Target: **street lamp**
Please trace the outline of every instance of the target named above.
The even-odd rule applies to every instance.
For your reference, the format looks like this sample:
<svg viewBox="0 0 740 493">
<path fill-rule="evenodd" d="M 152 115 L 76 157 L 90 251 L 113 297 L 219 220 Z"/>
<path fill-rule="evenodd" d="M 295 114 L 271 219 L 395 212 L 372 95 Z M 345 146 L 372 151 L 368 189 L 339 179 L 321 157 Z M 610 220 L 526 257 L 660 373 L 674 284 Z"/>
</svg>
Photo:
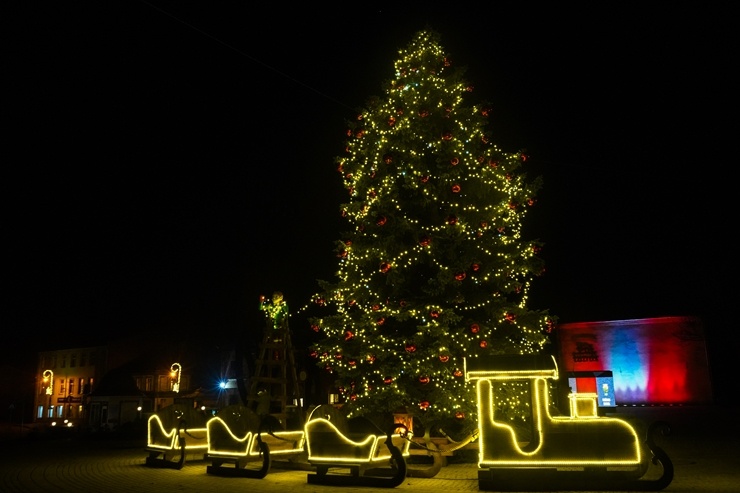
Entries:
<svg viewBox="0 0 740 493">
<path fill-rule="evenodd" d="M 178 394 L 180 388 L 181 372 L 181 366 L 178 362 L 171 364 L 171 378 L 173 379 L 173 383 L 172 390 Z"/>
<path fill-rule="evenodd" d="M 46 387 L 44 392 L 48 395 L 52 395 L 53 391 L 53 371 L 48 369 L 43 372 L 43 381 Z"/>
<path fill-rule="evenodd" d="M 53 370 L 47 369 L 42 373 L 43 382 L 46 387 L 45 392 L 48 397 L 48 405 L 47 412 L 49 418 L 53 417 L 52 411 L 51 398 L 53 391 Z"/>
</svg>

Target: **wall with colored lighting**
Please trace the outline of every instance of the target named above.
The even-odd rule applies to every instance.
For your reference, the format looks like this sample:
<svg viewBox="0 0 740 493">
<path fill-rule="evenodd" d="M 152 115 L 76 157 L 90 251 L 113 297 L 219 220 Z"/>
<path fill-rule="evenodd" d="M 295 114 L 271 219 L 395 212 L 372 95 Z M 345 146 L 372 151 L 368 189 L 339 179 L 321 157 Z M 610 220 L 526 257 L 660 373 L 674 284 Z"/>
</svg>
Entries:
<svg viewBox="0 0 740 493">
<path fill-rule="evenodd" d="M 568 372 L 589 372 L 612 371 L 614 392 L 617 406 L 630 405 L 704 405 L 713 403 L 713 395 L 704 329 L 701 321 L 694 317 L 661 317 L 642 319 L 570 323 L 559 324 L 556 334 L 556 342 L 562 378 L 567 380 Z"/>
</svg>

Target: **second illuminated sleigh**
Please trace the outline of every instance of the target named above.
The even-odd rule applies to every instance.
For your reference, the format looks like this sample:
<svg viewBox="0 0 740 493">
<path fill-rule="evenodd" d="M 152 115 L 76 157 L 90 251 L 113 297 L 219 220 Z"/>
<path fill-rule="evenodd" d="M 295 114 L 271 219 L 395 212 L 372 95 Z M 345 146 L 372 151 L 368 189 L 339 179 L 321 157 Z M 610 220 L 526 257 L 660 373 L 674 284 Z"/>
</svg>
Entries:
<svg viewBox="0 0 740 493">
<path fill-rule="evenodd" d="M 406 459 L 409 455 L 408 431 L 405 425 L 398 423 L 393 425 L 386 431 L 380 429 L 371 421 L 363 417 L 346 418 L 342 411 L 331 405 L 320 405 L 312 411 L 305 424 L 307 460 L 316 470 L 315 474 L 308 474 L 308 483 L 347 486 L 356 486 L 395 487 L 403 482 L 407 474 Z M 338 472 L 334 470 L 348 470 L 349 472 Z"/>
<path fill-rule="evenodd" d="M 640 438 L 631 424 L 622 419 L 597 416 L 596 394 L 570 394 L 570 416 L 552 416 L 549 402 L 549 381 L 559 378 L 554 358 L 535 356 L 501 356 L 466 361 L 466 380 L 476 382 L 478 401 L 479 452 L 478 475 L 480 490 L 511 491 L 603 490 L 658 491 L 669 485 L 673 478 L 673 466 L 667 454 L 654 443 L 653 436 L 657 431 L 668 432 L 668 425 L 660 421 L 651 425 L 644 440 Z M 496 416 L 496 390 L 503 383 L 512 383 L 526 381 L 530 389 L 532 432 L 525 442 L 519 437 L 516 428 Z"/>
<path fill-rule="evenodd" d="M 254 411 L 243 405 L 235 404 L 226 407 L 207 422 L 208 445 L 205 458 L 212 462 L 207 468 L 207 473 L 222 476 L 236 476 L 263 479 L 271 468 L 273 458 L 292 458 L 303 453 L 304 443 L 304 432 L 300 430 L 294 431 L 270 428 L 273 422 L 257 415 Z"/>
</svg>

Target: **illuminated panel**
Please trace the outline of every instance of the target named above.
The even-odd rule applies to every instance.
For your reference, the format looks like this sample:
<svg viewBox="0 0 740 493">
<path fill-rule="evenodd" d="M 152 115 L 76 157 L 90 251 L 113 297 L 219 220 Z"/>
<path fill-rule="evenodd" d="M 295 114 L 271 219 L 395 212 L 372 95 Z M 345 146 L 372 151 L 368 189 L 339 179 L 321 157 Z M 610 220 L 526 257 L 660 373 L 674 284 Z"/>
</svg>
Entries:
<svg viewBox="0 0 740 493">
<path fill-rule="evenodd" d="M 643 319 L 562 324 L 557 327 L 560 359 L 564 372 L 599 371 L 613 371 L 614 397 L 619 405 L 692 404 L 704 404 L 713 402 L 705 338 L 702 323 L 695 317 L 662 317 Z"/>
<path fill-rule="evenodd" d="M 572 393 L 568 395 L 570 406 L 570 415 L 573 417 L 594 417 L 598 415 L 597 406 L 597 401 L 598 393 Z"/>
</svg>

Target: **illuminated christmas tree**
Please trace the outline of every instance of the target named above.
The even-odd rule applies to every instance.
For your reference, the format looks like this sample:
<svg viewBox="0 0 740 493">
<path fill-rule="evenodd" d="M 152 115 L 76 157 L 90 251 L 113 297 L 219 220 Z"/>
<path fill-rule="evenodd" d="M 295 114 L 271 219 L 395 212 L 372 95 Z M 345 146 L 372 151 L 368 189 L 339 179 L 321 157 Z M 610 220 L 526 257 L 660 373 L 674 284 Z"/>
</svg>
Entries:
<svg viewBox="0 0 740 493">
<path fill-rule="evenodd" d="M 486 127 L 492 111 L 487 104 L 463 105 L 473 90 L 443 50 L 436 32 L 429 30 L 418 32 L 396 62 L 394 78 L 384 86 L 385 98 L 372 98 L 349 126 L 345 154 L 336 160 L 350 199 L 340 209 L 350 228 L 337 243 L 339 266 L 335 282 L 319 281 L 320 292 L 312 299 L 323 310 L 309 320 L 319 336 L 311 350 L 321 368 L 333 373 L 341 402 L 350 413 L 381 417 L 405 409 L 414 413 L 414 427 L 421 423 L 426 431 L 436 426 L 468 432 L 476 427 L 474 385 L 464 382 L 464 359 L 496 354 L 529 354 L 541 352 L 548 341 L 547 332 L 554 319 L 546 312 L 526 308 L 531 280 L 545 270 L 537 254 L 542 244 L 521 238 L 522 222 L 541 185 L 540 177 L 528 182 L 521 169 L 528 159 L 524 153 L 505 153 L 496 146 Z"/>
</svg>

